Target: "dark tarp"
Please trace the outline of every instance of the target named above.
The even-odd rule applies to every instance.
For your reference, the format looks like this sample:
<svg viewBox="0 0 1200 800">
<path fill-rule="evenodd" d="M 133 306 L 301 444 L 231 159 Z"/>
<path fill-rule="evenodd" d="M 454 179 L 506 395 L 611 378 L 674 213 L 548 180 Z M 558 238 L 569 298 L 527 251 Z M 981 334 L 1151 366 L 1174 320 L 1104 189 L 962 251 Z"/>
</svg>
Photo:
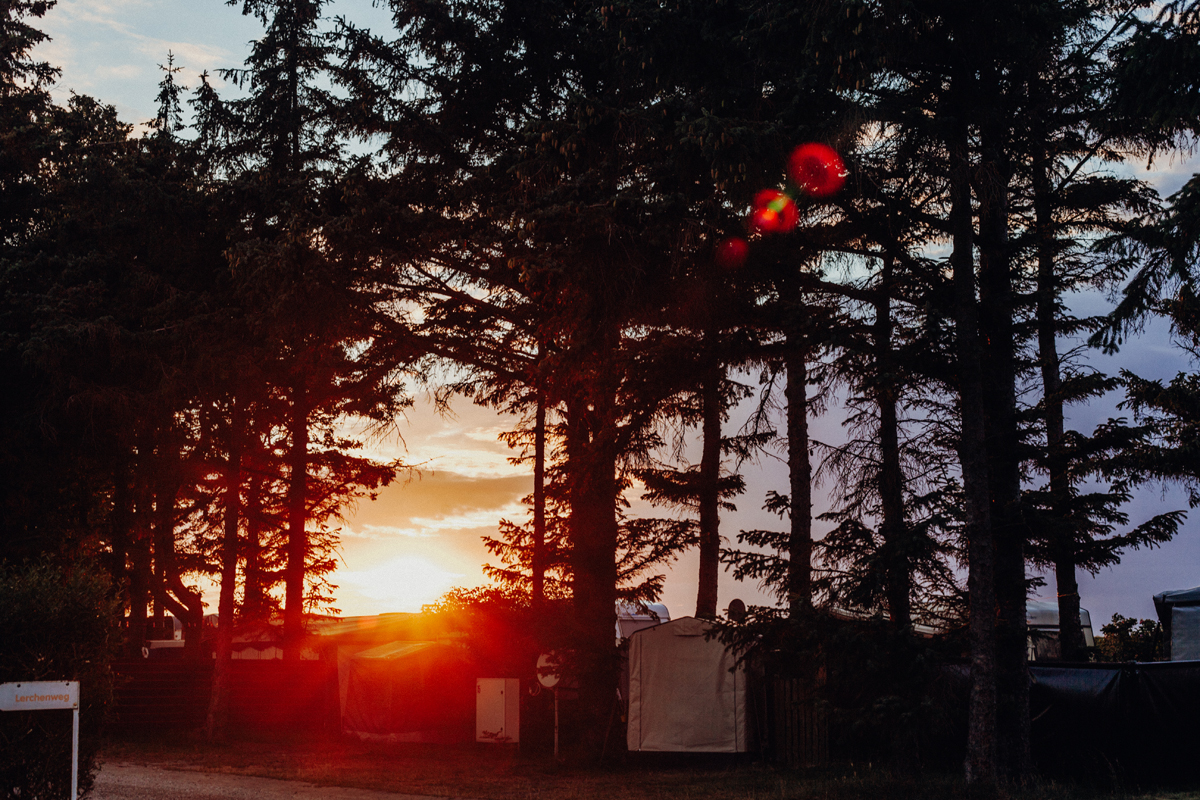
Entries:
<svg viewBox="0 0 1200 800">
<path fill-rule="evenodd" d="M 1193 780 L 1200 776 L 1200 697 L 1200 662 L 1145 663 L 1047 666 L 1030 665 L 1033 753 L 1040 767 L 1048 773 L 1098 773 L 1141 780 Z"/>
<path fill-rule="evenodd" d="M 420 742 L 425 741 L 450 742 L 469 741 L 473 732 L 474 704 L 474 670 L 461 647 L 435 642 L 397 642 L 357 653 L 339 653 L 339 672 L 343 731 L 365 738 Z"/>
</svg>

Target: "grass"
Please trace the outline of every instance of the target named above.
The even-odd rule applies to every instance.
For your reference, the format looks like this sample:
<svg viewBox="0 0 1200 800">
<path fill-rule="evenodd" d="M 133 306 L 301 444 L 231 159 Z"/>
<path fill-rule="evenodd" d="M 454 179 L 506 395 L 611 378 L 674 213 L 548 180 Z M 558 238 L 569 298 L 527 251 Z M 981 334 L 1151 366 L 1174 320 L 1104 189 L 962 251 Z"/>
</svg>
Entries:
<svg viewBox="0 0 1200 800">
<path fill-rule="evenodd" d="M 548 758 L 522 756 L 514 749 L 493 745 L 368 744 L 350 740 L 286 743 L 249 741 L 215 744 L 188 738 L 169 741 L 114 740 L 105 747 L 103 759 L 180 769 L 296 780 L 319 784 L 444 797 L 477 798 L 488 800 L 861 800 L 967 800 L 973 797 L 959 778 L 942 774 L 900 779 L 872 766 L 841 765 L 817 771 L 789 771 L 759 762 L 697 757 L 648 760 L 631 757 L 600 769 L 557 764 Z M 1099 797 L 1120 800 L 1200 800 L 1200 791 L 1147 793 L 1098 791 L 1046 782 L 1022 791 L 1002 791 L 1000 800 L 1092 800 Z"/>
</svg>

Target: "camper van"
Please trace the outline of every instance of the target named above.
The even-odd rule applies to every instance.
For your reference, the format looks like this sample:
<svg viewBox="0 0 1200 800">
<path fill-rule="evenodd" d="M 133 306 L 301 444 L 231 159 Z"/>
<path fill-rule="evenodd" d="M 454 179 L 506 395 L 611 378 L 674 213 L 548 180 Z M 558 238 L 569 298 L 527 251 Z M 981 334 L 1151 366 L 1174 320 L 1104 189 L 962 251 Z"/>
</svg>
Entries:
<svg viewBox="0 0 1200 800">
<path fill-rule="evenodd" d="M 616 642 L 618 646 L 623 639 L 627 639 L 634 633 L 643 629 L 671 621 L 670 613 L 663 603 L 648 603 L 642 604 L 618 601 L 616 605 Z"/>
<path fill-rule="evenodd" d="M 1058 660 L 1061 656 L 1059 640 L 1059 613 L 1057 600 L 1029 600 L 1026 604 L 1026 617 L 1028 633 L 1028 657 L 1030 661 Z M 1089 611 L 1080 607 L 1080 622 L 1085 646 L 1094 648 L 1095 642 Z"/>
</svg>

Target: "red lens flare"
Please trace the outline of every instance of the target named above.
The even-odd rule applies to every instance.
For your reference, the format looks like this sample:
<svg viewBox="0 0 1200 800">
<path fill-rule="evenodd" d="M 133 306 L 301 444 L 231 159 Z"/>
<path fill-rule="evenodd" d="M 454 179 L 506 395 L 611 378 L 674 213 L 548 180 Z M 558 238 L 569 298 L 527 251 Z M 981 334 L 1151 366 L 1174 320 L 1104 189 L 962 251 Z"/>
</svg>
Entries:
<svg viewBox="0 0 1200 800">
<path fill-rule="evenodd" d="M 806 192 L 815 197 L 827 197 L 837 192 L 843 185 L 846 177 L 844 164 L 841 158 L 832 148 L 820 143 L 806 143 L 797 147 L 790 156 L 788 166 L 788 174 L 792 181 Z"/>
<path fill-rule="evenodd" d="M 750 224 L 751 229 L 755 232 L 766 233 L 774 232 L 778 226 L 779 218 L 778 213 L 768 208 L 758 208 L 753 211 L 751 215 Z"/>
<path fill-rule="evenodd" d="M 796 227 L 799 217 L 798 210 L 794 201 L 783 191 L 768 189 L 759 192 L 754 199 L 754 206 L 750 220 L 750 229 L 762 233 L 777 233 L 789 231 Z"/>
<path fill-rule="evenodd" d="M 717 264 L 725 268 L 732 269 L 741 267 L 748 256 L 749 246 L 745 239 L 737 237 L 730 237 L 721 241 L 717 246 L 716 255 Z"/>
</svg>

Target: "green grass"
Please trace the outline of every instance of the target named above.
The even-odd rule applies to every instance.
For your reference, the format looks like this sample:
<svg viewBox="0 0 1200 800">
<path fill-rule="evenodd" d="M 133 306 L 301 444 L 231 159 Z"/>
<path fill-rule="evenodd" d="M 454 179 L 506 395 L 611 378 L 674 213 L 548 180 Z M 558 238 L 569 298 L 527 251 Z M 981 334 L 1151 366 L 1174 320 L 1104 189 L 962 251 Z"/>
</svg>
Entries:
<svg viewBox="0 0 1200 800">
<path fill-rule="evenodd" d="M 116 741 L 108 743 L 103 756 L 106 760 L 157 765 L 172 768 L 306 781 L 310 783 L 443 797 L 481 798 L 485 800 L 978 800 L 988 795 L 969 792 L 957 776 L 927 775 L 919 779 L 897 777 L 870 766 L 841 765 L 815 771 L 788 771 L 763 763 L 698 758 L 655 762 L 632 758 L 600 768 L 580 768 L 543 758 L 524 757 L 512 749 L 496 745 L 460 746 L 407 744 L 383 745 L 341 740 L 287 744 L 247 741 L 213 745 L 193 737 L 168 741 Z M 1020 791 L 1002 790 L 998 800 L 1200 800 L 1200 791 L 1155 793 L 1096 791 L 1081 787 L 1045 782 Z"/>
</svg>

